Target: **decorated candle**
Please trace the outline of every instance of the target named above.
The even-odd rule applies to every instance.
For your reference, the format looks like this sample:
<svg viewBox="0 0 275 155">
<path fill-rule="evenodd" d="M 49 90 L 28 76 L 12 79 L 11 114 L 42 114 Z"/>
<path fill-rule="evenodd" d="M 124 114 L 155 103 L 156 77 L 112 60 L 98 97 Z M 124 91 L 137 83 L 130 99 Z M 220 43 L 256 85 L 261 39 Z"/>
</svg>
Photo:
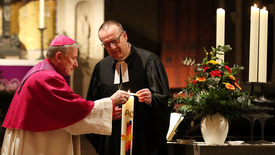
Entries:
<svg viewBox="0 0 275 155">
<path fill-rule="evenodd" d="M 250 26 L 250 45 L 249 62 L 249 82 L 257 82 L 258 63 L 258 38 L 259 20 L 259 8 L 257 8 L 256 3 L 255 5 L 251 7 L 251 11 Z"/>
<path fill-rule="evenodd" d="M 260 21 L 259 44 L 259 63 L 258 78 L 258 82 L 261 82 L 266 83 L 267 77 L 267 47 L 268 29 L 268 11 L 265 9 L 267 8 L 264 8 L 260 10 Z"/>
<path fill-rule="evenodd" d="M 39 0 L 39 28 L 44 28 L 44 0 Z"/>
<path fill-rule="evenodd" d="M 121 146 L 120 155 L 132 155 L 132 149 L 133 131 L 133 124 L 134 118 L 133 120 L 134 112 L 134 96 L 130 96 L 127 102 L 123 105 L 122 106 L 122 111 L 121 128 Z"/>
<path fill-rule="evenodd" d="M 221 8 L 219 8 L 218 10 L 217 8 L 217 13 L 216 28 L 216 47 L 218 47 L 218 45 L 224 46 L 225 36 L 225 10 Z M 220 59 L 224 61 L 224 55 L 217 55 Z M 220 61 L 219 63 L 221 63 Z"/>
</svg>

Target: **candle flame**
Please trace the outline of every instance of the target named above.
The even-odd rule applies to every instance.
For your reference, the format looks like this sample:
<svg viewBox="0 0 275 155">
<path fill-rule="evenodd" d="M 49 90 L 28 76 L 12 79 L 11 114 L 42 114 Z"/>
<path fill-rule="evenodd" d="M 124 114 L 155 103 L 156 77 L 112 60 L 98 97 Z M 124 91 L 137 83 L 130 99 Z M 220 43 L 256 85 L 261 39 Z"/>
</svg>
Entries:
<svg viewBox="0 0 275 155">
<path fill-rule="evenodd" d="M 266 10 L 266 7 L 263 7 L 264 10 Z"/>
<path fill-rule="evenodd" d="M 254 3 L 254 7 L 257 7 L 256 3 L 255 5 Z"/>
</svg>

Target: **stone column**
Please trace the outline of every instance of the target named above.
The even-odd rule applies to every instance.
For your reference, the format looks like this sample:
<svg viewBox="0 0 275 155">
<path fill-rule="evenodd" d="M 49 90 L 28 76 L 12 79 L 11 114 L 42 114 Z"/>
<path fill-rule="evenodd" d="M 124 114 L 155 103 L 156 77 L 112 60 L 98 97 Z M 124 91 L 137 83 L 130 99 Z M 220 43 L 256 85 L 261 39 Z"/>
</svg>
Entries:
<svg viewBox="0 0 275 155">
<path fill-rule="evenodd" d="M 10 13 L 11 11 L 10 10 L 11 0 L 3 0 L 2 4 L 3 8 L 3 13 L 2 18 L 3 16 L 2 20 L 3 18 L 3 32 L 2 36 L 6 38 L 9 38 L 10 36 L 10 17 L 11 13 Z"/>
</svg>

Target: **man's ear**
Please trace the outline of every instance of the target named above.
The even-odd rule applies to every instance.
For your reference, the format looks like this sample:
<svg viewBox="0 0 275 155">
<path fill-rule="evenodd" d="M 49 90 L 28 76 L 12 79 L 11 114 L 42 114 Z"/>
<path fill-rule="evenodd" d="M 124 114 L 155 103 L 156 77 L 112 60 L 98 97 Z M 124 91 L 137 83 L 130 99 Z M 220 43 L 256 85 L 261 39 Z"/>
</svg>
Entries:
<svg viewBox="0 0 275 155">
<path fill-rule="evenodd" d="M 123 35 L 127 43 L 128 39 L 127 32 L 125 31 L 124 30 Z"/>
<path fill-rule="evenodd" d="M 57 62 L 61 62 L 62 53 L 60 51 L 56 53 L 55 58 L 57 61 Z"/>
</svg>

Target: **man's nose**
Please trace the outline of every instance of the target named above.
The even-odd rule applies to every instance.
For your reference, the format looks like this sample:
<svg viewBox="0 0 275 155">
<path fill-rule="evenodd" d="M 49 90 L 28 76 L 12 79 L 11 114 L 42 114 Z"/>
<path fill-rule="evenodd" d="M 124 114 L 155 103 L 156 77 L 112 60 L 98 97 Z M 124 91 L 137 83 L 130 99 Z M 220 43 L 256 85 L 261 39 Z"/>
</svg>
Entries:
<svg viewBox="0 0 275 155">
<path fill-rule="evenodd" d="M 112 49 L 117 48 L 115 47 L 117 46 L 112 43 L 110 43 L 110 48 Z"/>
</svg>

